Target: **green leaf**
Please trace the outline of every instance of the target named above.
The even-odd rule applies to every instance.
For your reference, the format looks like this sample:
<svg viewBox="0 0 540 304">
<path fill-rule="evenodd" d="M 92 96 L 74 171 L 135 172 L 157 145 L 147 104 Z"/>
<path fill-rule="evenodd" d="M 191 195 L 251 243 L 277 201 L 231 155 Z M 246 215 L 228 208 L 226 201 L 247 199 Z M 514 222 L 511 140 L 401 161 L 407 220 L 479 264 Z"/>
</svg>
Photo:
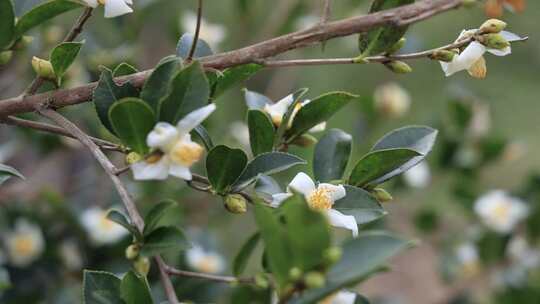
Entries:
<svg viewBox="0 0 540 304">
<path fill-rule="evenodd" d="M 63 13 L 77 8 L 81 8 L 83 6 L 80 4 L 72 1 L 64 0 L 52 0 L 39 5 L 33 8 L 28 12 L 19 18 L 15 26 L 15 33 L 14 40 L 20 37 L 29 30 L 38 25 Z"/>
<path fill-rule="evenodd" d="M 252 235 L 242 246 L 240 250 L 236 256 L 233 262 L 233 272 L 234 276 L 240 276 L 244 271 L 250 258 L 254 251 L 261 237 L 260 233 L 258 232 Z"/>
<path fill-rule="evenodd" d="M 210 91 L 209 85 L 207 79 L 200 63 L 195 61 L 177 73 L 171 83 L 171 88 L 168 95 L 160 100 L 159 113 L 159 120 L 175 124 L 187 114 L 206 105 L 208 102 Z"/>
<path fill-rule="evenodd" d="M 288 140 L 289 142 L 318 124 L 326 121 L 329 119 L 338 111 L 350 101 L 358 96 L 343 92 L 330 92 L 314 99 L 306 105 L 302 106 L 295 116 L 291 127 L 287 132 Z"/>
<path fill-rule="evenodd" d="M 201 125 L 197 125 L 193 130 L 193 134 L 195 134 L 201 141 L 204 145 L 207 151 L 210 151 L 214 146 L 213 142 L 205 127 Z"/>
<path fill-rule="evenodd" d="M 113 274 L 108 272 L 100 271 L 84 270 L 83 279 L 83 304 L 125 304 L 120 295 L 120 288 L 121 280 Z"/>
<path fill-rule="evenodd" d="M 358 161 L 350 175 L 349 184 L 356 186 L 362 187 L 368 184 L 374 184 L 374 181 L 399 168 L 404 165 L 412 159 L 420 155 L 416 150 L 404 149 L 399 148 L 397 149 L 379 150 L 368 153 L 363 158 Z"/>
<path fill-rule="evenodd" d="M 189 243 L 181 230 L 175 227 L 171 226 L 166 226 L 162 227 L 159 227 L 152 231 L 152 232 L 145 236 L 143 245 L 141 250 L 141 254 L 148 256 L 152 256 L 174 250 L 178 251 L 186 249 L 190 247 Z"/>
<path fill-rule="evenodd" d="M 176 205 L 176 202 L 172 200 L 165 200 L 152 207 L 152 208 L 145 217 L 144 220 L 145 224 L 143 234 L 147 235 L 160 226 L 160 222 L 168 210 Z"/>
<path fill-rule="evenodd" d="M 265 251 L 268 264 L 280 288 L 284 288 L 289 280 L 289 271 L 293 266 L 293 260 L 291 259 L 293 253 L 288 236 L 284 227 L 280 223 L 277 217 L 273 214 L 271 209 L 260 204 L 255 204 L 255 218 L 263 240 L 265 245 Z"/>
<path fill-rule="evenodd" d="M 251 110 L 264 110 L 265 105 L 268 104 L 272 104 L 272 100 L 267 97 L 266 96 L 256 92 L 247 90 L 248 89 L 244 89 L 244 95 L 246 103 L 246 106 Z"/>
<path fill-rule="evenodd" d="M 375 55 L 386 51 L 401 39 L 407 30 L 407 26 L 398 27 L 393 25 L 388 25 L 384 26 L 378 27 L 359 35 L 359 49 L 363 56 Z M 409 4 L 414 3 L 414 0 L 375 0 L 372 4 L 370 11 L 372 13 L 397 7 Z"/>
<path fill-rule="evenodd" d="M 124 62 L 122 63 L 121 63 L 117 66 L 116 67 L 113 72 L 113 77 L 117 77 L 129 75 L 133 74 L 138 72 L 138 70 L 130 64 Z"/>
<path fill-rule="evenodd" d="M 207 156 L 206 161 L 207 176 L 214 190 L 219 194 L 225 194 L 229 191 L 230 187 L 238 178 L 242 173 L 247 163 L 247 156 L 241 149 L 233 149 L 223 145 L 219 145 L 210 150 Z"/>
<path fill-rule="evenodd" d="M 155 115 L 150 107 L 140 99 L 131 97 L 127 97 L 113 104 L 109 111 L 109 119 L 116 133 L 123 143 L 130 147 L 134 151 L 142 155 L 146 154 L 149 149 L 146 143 L 147 134 L 151 131 L 156 123 Z"/>
<path fill-rule="evenodd" d="M 371 184 L 379 184 L 387 180 L 408 170 L 420 162 L 429 154 L 433 147 L 438 133 L 438 131 L 432 128 L 425 126 L 409 126 L 397 129 L 390 132 L 381 138 L 374 146 L 371 150 L 372 151 L 401 148 L 413 150 L 420 154 L 419 156 L 413 158 L 398 168 L 371 182 Z"/>
<path fill-rule="evenodd" d="M 130 222 L 125 215 L 121 212 L 117 210 L 113 209 L 111 209 L 107 214 L 107 218 L 112 221 L 122 226 L 128 230 L 137 240 L 142 240 L 142 238 L 141 234 L 137 228 L 132 224 Z"/>
<path fill-rule="evenodd" d="M 387 260 L 401 251 L 407 248 L 409 243 L 403 239 L 381 232 L 370 232 L 361 234 L 356 238 L 348 240 L 343 247 L 343 255 L 339 262 L 334 265 L 329 271 L 327 275 L 327 281 L 324 287 L 307 291 L 297 298 L 289 302 L 295 304 L 302 304 L 315 303 L 331 294 L 344 288 L 352 286 L 363 280 L 369 275 L 385 264 Z"/>
<path fill-rule="evenodd" d="M 139 94 L 136 88 L 129 83 L 126 83 L 119 87 L 113 80 L 112 72 L 109 69 L 103 68 L 99 81 L 93 93 L 93 101 L 99 118 L 101 122 L 112 134 L 116 134 L 109 120 L 109 110 L 113 103 L 125 97 L 135 97 Z"/>
<path fill-rule="evenodd" d="M 348 185 L 344 185 L 346 192 L 346 196 L 340 200 L 336 201 L 332 208 L 337 210 L 344 214 L 354 216 L 358 225 L 366 224 L 376 220 L 386 215 L 387 213 L 382 207 L 375 197 L 365 190 L 364 189 Z"/>
<path fill-rule="evenodd" d="M 132 271 L 128 271 L 122 279 L 120 287 L 120 291 L 121 297 L 125 302 L 127 304 L 152 304 L 153 302 L 150 290 L 147 282 L 145 278 L 139 276 Z"/>
<path fill-rule="evenodd" d="M 266 153 L 260 154 L 250 161 L 242 174 L 238 179 L 233 186 L 234 190 L 239 190 L 244 188 L 256 180 L 257 176 L 261 174 L 269 175 L 286 170 L 296 165 L 306 164 L 306 161 L 292 154 L 280 152 L 270 152 Z"/>
<path fill-rule="evenodd" d="M 0 0 L 0 51 L 6 48 L 10 45 L 13 40 L 14 31 L 15 27 L 15 16 L 14 11 L 13 4 L 11 0 Z"/>
<path fill-rule="evenodd" d="M 62 78 L 69 67 L 75 60 L 83 44 L 82 42 L 63 42 L 55 47 L 51 53 L 50 60 L 53 67 L 54 72 L 57 78 L 57 83 L 61 83 L 60 82 Z"/>
<path fill-rule="evenodd" d="M 194 38 L 194 34 L 186 33 L 181 36 L 177 45 L 176 54 L 180 58 L 185 59 L 188 57 Z M 193 58 L 205 57 L 214 54 L 211 48 L 207 42 L 203 40 L 199 37 L 197 41 L 196 47 L 193 56 Z"/>
<path fill-rule="evenodd" d="M 342 179 L 351 154 L 352 146 L 352 136 L 344 131 L 337 129 L 331 129 L 319 140 L 315 148 L 313 162 L 313 169 L 316 180 L 320 182 L 328 182 L 334 180 L 338 180 Z"/>
<path fill-rule="evenodd" d="M 2 184 L 12 177 L 17 177 L 24 180 L 25 178 L 19 171 L 12 167 L 7 165 L 1 164 L 0 165 L 0 185 Z"/>
<path fill-rule="evenodd" d="M 270 152 L 273 148 L 274 134 L 275 130 L 272 122 L 268 116 L 263 112 L 259 110 L 249 110 L 247 120 L 249 132 L 250 144 L 253 155 L 256 156 L 265 152 Z"/>
<path fill-rule="evenodd" d="M 217 79 L 213 90 L 212 97 L 216 98 L 235 85 L 241 82 L 245 81 L 251 77 L 256 73 L 264 67 L 257 64 L 246 64 L 244 65 L 238 66 L 226 69 Z"/>
<path fill-rule="evenodd" d="M 160 100 L 166 96 L 170 89 L 173 76 L 178 72 L 181 67 L 181 59 L 175 56 L 169 56 L 161 60 L 151 74 L 144 84 L 141 93 L 140 98 L 147 103 L 157 112 Z"/>
</svg>

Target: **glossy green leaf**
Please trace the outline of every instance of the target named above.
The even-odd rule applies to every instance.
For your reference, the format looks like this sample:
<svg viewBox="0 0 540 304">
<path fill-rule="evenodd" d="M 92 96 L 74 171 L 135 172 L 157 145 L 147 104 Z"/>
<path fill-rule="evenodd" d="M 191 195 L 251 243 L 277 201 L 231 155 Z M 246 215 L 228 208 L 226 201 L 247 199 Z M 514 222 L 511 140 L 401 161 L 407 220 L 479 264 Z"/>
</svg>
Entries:
<svg viewBox="0 0 540 304">
<path fill-rule="evenodd" d="M 152 256 L 164 253 L 173 250 L 178 251 L 186 249 L 190 247 L 190 244 L 181 230 L 175 227 L 171 226 L 165 226 L 157 228 L 150 233 L 144 237 L 144 242 L 143 246 L 141 250 L 141 254 L 148 256 Z"/>
<path fill-rule="evenodd" d="M 73 1 L 63 0 L 52 0 L 39 5 L 34 7 L 29 11 L 19 18 L 15 26 L 15 39 L 21 36 L 29 30 L 38 25 L 63 13 L 75 9 L 83 7 L 78 3 Z"/>
<path fill-rule="evenodd" d="M 412 159 L 420 155 L 417 151 L 408 149 L 399 149 L 378 150 L 368 153 L 363 158 L 358 161 L 350 175 L 349 184 L 361 187 L 365 186 L 369 183 L 371 183 L 406 164 Z"/>
<path fill-rule="evenodd" d="M 216 98 L 235 85 L 241 82 L 245 81 L 251 77 L 264 67 L 257 64 L 246 64 L 244 65 L 238 66 L 226 69 L 222 73 L 216 80 L 212 95 L 213 98 Z"/>
<path fill-rule="evenodd" d="M 117 77 L 129 75 L 133 74 L 138 72 L 138 70 L 130 64 L 123 62 L 116 66 L 116 67 L 113 71 L 113 77 Z"/>
<path fill-rule="evenodd" d="M 359 34 L 359 49 L 363 56 L 373 55 L 385 52 L 401 39 L 407 30 L 407 26 L 398 27 L 393 25 L 385 25 L 373 29 L 367 32 Z M 372 4 L 370 11 L 372 13 L 414 3 L 414 0 L 375 0 Z"/>
<path fill-rule="evenodd" d="M 149 286 L 145 278 L 139 276 L 132 271 L 128 271 L 124 276 L 121 281 L 120 290 L 121 297 L 125 302 L 125 304 L 152 304 L 153 302 Z"/>
<path fill-rule="evenodd" d="M 8 47 L 11 43 L 13 39 L 15 27 L 15 17 L 13 5 L 12 0 L 0 0 L 0 51 Z"/>
<path fill-rule="evenodd" d="M 247 120 L 249 131 L 250 144 L 253 155 L 256 156 L 262 153 L 268 152 L 272 151 L 273 147 L 274 135 L 275 129 L 273 124 L 269 117 L 263 112 L 259 110 L 249 110 Z"/>
<path fill-rule="evenodd" d="M 213 142 L 208 132 L 204 126 L 200 125 L 197 125 L 193 130 L 193 134 L 199 138 L 200 140 L 204 145 L 207 151 L 211 150 L 214 146 Z"/>
<path fill-rule="evenodd" d="M 176 205 L 176 202 L 172 200 L 165 200 L 152 207 L 152 208 L 145 217 L 144 220 L 145 224 L 143 234 L 147 235 L 160 226 L 160 222 L 168 210 Z"/>
<path fill-rule="evenodd" d="M 334 203 L 333 208 L 344 214 L 354 216 L 358 225 L 366 224 L 379 219 L 387 214 L 375 197 L 365 190 L 364 189 L 348 185 L 344 185 L 346 192 L 346 196 Z"/>
<path fill-rule="evenodd" d="M 121 212 L 117 210 L 113 209 L 111 209 L 107 214 L 107 218 L 112 221 L 122 226 L 128 230 L 136 239 L 141 240 L 142 238 L 141 234 L 137 228 L 132 224 L 130 222 L 126 216 Z"/>
<path fill-rule="evenodd" d="M 348 240 L 343 246 L 343 255 L 339 262 L 334 265 L 329 271 L 327 277 L 327 281 L 324 287 L 307 291 L 289 302 L 295 304 L 302 304 L 315 303 L 331 294 L 344 288 L 353 286 L 363 280 L 372 273 L 385 264 L 387 260 L 408 247 L 409 243 L 403 239 L 381 232 L 369 232 L 360 234 L 357 238 Z"/>
<path fill-rule="evenodd" d="M 125 304 L 120 295 L 120 288 L 121 280 L 112 273 L 101 271 L 84 270 L 83 279 L 83 304 Z"/>
<path fill-rule="evenodd" d="M 331 129 L 320 139 L 315 147 L 313 162 L 313 168 L 315 179 L 320 182 L 328 182 L 334 180 L 338 180 L 342 179 L 351 154 L 352 146 L 352 136 L 344 131 L 337 129 Z"/>
<path fill-rule="evenodd" d="M 413 158 L 398 168 L 371 182 L 371 184 L 379 184 L 393 177 L 402 173 L 411 168 L 423 160 L 431 151 L 437 137 L 438 131 L 432 128 L 425 126 L 409 126 L 397 129 L 390 132 L 381 138 L 370 151 L 375 151 L 387 149 L 400 149 L 402 148 L 416 151 L 419 155 Z"/>
<path fill-rule="evenodd" d="M 171 88 L 168 95 L 160 100 L 159 113 L 159 120 L 175 124 L 187 114 L 206 105 L 209 99 L 210 89 L 207 79 L 200 63 L 195 61 L 177 73 L 171 83 Z"/>
<path fill-rule="evenodd" d="M 208 178 L 214 190 L 221 194 L 225 194 L 229 191 L 230 187 L 238 178 L 242 173 L 247 163 L 247 156 L 241 149 L 233 149 L 223 145 L 220 145 L 213 148 L 208 154 L 206 160 L 206 166 Z"/>
<path fill-rule="evenodd" d="M 1 164 L 0 165 L 0 185 L 12 177 L 17 177 L 24 180 L 25 178 L 19 171 L 12 167 L 7 165 Z"/>
<path fill-rule="evenodd" d="M 350 101 L 356 98 L 358 96 L 343 92 L 332 92 L 320 96 L 314 99 L 306 105 L 302 106 L 295 116 L 291 128 L 287 131 L 287 135 L 290 141 L 315 126 L 330 119 L 333 115 L 343 107 Z"/>
<path fill-rule="evenodd" d="M 194 40 L 194 35 L 190 33 L 186 33 L 181 36 L 178 42 L 176 50 L 176 55 L 183 59 L 187 58 Z M 197 41 L 196 47 L 193 56 L 193 58 L 205 57 L 213 54 L 212 50 L 208 43 L 199 37 Z"/>
<path fill-rule="evenodd" d="M 125 97 L 135 97 L 139 95 L 139 91 L 129 83 L 126 83 L 120 86 L 115 83 L 113 79 L 112 73 L 109 69 L 103 68 L 99 81 L 93 93 L 93 100 L 97 114 L 101 122 L 112 134 L 116 134 L 109 119 L 109 110 L 113 103 Z"/>
<path fill-rule="evenodd" d="M 302 159 L 295 155 L 281 152 L 270 152 L 266 153 L 260 154 L 250 161 L 242 174 L 238 179 L 233 186 L 235 190 L 243 189 L 256 180 L 257 176 L 261 174 L 269 175 L 286 170 L 296 165 L 305 164 L 307 163 Z"/>
<path fill-rule="evenodd" d="M 136 152 L 142 155 L 146 154 L 149 149 L 146 143 L 147 134 L 151 131 L 156 123 L 156 119 L 152 110 L 148 105 L 138 98 L 129 97 L 121 100 L 113 104 L 109 111 L 109 119 L 117 135 L 122 141 L 126 145 Z"/>
<path fill-rule="evenodd" d="M 257 232 L 250 237 L 242 246 L 240 250 L 236 256 L 233 262 L 233 274 L 238 277 L 243 273 L 248 263 L 249 259 L 253 253 L 261 237 L 260 233 Z"/>
<path fill-rule="evenodd" d="M 160 100 L 166 96 L 171 88 L 171 82 L 173 78 L 178 72 L 181 67 L 181 59 L 175 56 L 169 56 L 161 60 L 144 84 L 140 95 L 141 99 L 147 103 L 157 112 Z"/>
<path fill-rule="evenodd" d="M 246 102 L 246 106 L 251 110 L 263 110 L 266 104 L 272 104 L 272 100 L 266 96 L 262 94 L 244 89 L 244 97 Z"/>
<path fill-rule="evenodd" d="M 74 61 L 79 53 L 80 50 L 84 43 L 78 42 L 63 42 L 55 47 L 52 51 L 50 57 L 50 61 L 53 67 L 54 72 L 57 78 L 57 82 L 60 83 L 61 79 L 69 67 Z"/>
</svg>

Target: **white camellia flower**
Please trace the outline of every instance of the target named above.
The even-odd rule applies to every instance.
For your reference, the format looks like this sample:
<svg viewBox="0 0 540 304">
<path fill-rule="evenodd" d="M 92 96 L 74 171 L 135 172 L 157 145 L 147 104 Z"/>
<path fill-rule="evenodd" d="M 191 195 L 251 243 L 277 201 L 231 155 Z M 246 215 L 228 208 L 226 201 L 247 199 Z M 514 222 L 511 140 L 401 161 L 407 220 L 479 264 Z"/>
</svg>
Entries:
<svg viewBox="0 0 540 304">
<path fill-rule="evenodd" d="M 207 273 L 213 274 L 220 273 L 224 270 L 225 266 L 224 260 L 222 256 L 215 252 L 210 251 L 206 251 L 201 247 L 196 245 L 186 251 L 186 260 L 188 265 L 194 270 L 202 272 Z"/>
<path fill-rule="evenodd" d="M 273 123 L 276 127 L 280 126 L 284 116 L 291 105 L 294 101 L 293 94 L 290 94 L 285 97 L 277 102 L 273 104 L 266 104 L 263 109 L 270 117 Z M 302 102 L 297 103 L 291 115 L 287 128 L 290 128 L 294 119 L 294 118 L 300 109 L 311 102 L 309 99 Z M 323 122 L 315 126 L 310 129 L 309 132 L 321 132 L 325 130 L 326 126 L 326 122 Z"/>
<path fill-rule="evenodd" d="M 327 183 L 321 183 L 316 186 L 314 182 L 307 174 L 300 172 L 293 179 L 288 186 L 287 193 L 280 193 L 272 195 L 273 200 L 271 204 L 274 207 L 279 207 L 283 201 L 292 196 L 292 191 L 303 194 L 310 208 L 323 212 L 326 214 L 330 224 L 335 227 L 341 227 L 352 231 L 353 236 L 358 236 L 358 228 L 356 220 L 353 215 L 345 215 L 336 210 L 332 209 L 333 204 L 338 200 L 346 196 L 346 191 L 343 185 L 335 185 Z"/>
<path fill-rule="evenodd" d="M 481 78 L 485 77 L 485 60 L 483 56 L 486 51 L 497 56 L 505 56 L 511 54 L 511 47 L 509 46 L 503 49 L 496 49 L 487 47 L 476 41 L 472 41 L 460 54 L 455 56 L 451 62 L 440 62 L 442 68 L 446 76 L 450 76 L 457 72 L 464 70 L 468 70 L 469 74 L 474 77 Z M 506 31 L 501 31 L 500 34 L 509 42 L 521 40 L 521 37 L 513 33 Z M 456 42 L 471 36 L 478 30 L 476 28 L 471 30 L 463 30 L 456 41 Z"/>
<path fill-rule="evenodd" d="M 147 136 L 147 145 L 156 150 L 155 152 L 145 159 L 131 165 L 132 172 L 136 180 L 164 180 L 170 175 L 181 178 L 185 180 L 191 180 L 192 178 L 190 167 L 201 158 L 204 148 L 191 140 L 190 131 L 192 130 L 209 116 L 216 108 L 215 104 L 211 104 L 191 112 L 179 121 L 176 127 L 166 122 L 160 122 L 156 124 L 154 128 Z"/>
<path fill-rule="evenodd" d="M 431 174 L 429 166 L 426 162 L 421 162 L 416 165 L 405 172 L 403 175 L 404 180 L 407 185 L 414 188 L 424 188 L 428 186 L 431 179 Z"/>
<path fill-rule="evenodd" d="M 495 231 L 501 233 L 510 233 L 518 223 L 528 215 L 528 206 L 521 200 L 511 196 L 501 190 L 493 190 L 483 195 L 475 202 L 474 209 L 477 214 L 486 226 Z"/>
<path fill-rule="evenodd" d="M 114 243 L 118 241 L 128 234 L 128 231 L 120 225 L 108 219 L 107 216 L 108 211 L 97 207 L 91 207 L 91 208 L 84 210 L 80 217 L 81 224 L 89 235 L 90 239 L 97 246 Z"/>
<path fill-rule="evenodd" d="M 471 276 L 477 274 L 480 268 L 480 263 L 478 251 L 476 247 L 473 243 L 467 242 L 458 246 L 455 250 L 455 255 L 458 261 L 461 266 L 462 273 L 466 276 Z"/>
<path fill-rule="evenodd" d="M 129 6 L 133 4 L 132 0 L 83 0 L 87 5 L 95 9 L 99 4 L 103 5 L 105 10 L 105 14 L 104 14 L 106 18 L 111 18 L 119 16 L 133 12 L 133 9 Z"/>
<path fill-rule="evenodd" d="M 540 252 L 537 248 L 532 248 L 529 243 L 524 237 L 520 236 L 514 236 L 510 241 L 507 247 L 506 251 L 506 255 L 513 261 L 529 269 L 534 268 L 540 265 Z"/>
<path fill-rule="evenodd" d="M 31 223 L 26 220 L 21 218 L 16 220 L 15 225 L 13 230 L 6 233 L 5 236 L 5 243 L 9 262 L 13 265 L 19 267 L 24 267 L 29 265 L 33 262 L 38 259 L 45 249 L 45 242 L 42 231 L 39 226 Z"/>
<path fill-rule="evenodd" d="M 203 40 L 207 42 L 212 48 L 216 48 L 226 37 L 226 30 L 224 26 L 218 24 L 214 24 L 210 23 L 203 19 L 201 19 L 201 24 L 199 33 L 199 37 Z M 197 15 L 190 11 L 186 11 L 182 16 L 180 25 L 183 30 L 188 33 L 195 33 L 197 21 Z"/>
<path fill-rule="evenodd" d="M 401 117 L 406 114 L 409 110 L 411 103 L 411 98 L 408 92 L 402 87 L 396 83 L 391 82 L 379 86 L 375 89 L 374 94 L 374 101 L 375 109 L 380 113 L 386 116 L 394 118 Z"/>
</svg>

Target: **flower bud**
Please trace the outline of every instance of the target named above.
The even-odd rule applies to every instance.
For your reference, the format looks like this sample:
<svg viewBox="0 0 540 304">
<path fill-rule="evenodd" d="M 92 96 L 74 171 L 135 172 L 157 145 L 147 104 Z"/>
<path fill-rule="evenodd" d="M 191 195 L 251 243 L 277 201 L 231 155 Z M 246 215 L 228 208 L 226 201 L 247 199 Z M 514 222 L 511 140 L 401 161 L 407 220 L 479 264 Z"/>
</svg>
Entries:
<svg viewBox="0 0 540 304">
<path fill-rule="evenodd" d="M 302 147 L 309 147 L 317 143 L 317 138 L 309 134 L 302 134 L 302 135 L 295 139 L 292 143 L 293 144 Z"/>
<path fill-rule="evenodd" d="M 437 50 L 430 54 L 429 58 L 435 60 L 445 62 L 451 62 L 456 54 L 455 52 L 447 50 Z"/>
<path fill-rule="evenodd" d="M 392 54 L 395 53 L 400 50 L 404 46 L 406 42 L 406 38 L 404 37 L 402 37 L 402 38 L 388 49 L 386 53 L 388 54 Z"/>
<path fill-rule="evenodd" d="M 133 260 L 138 257 L 140 249 L 140 246 L 137 244 L 131 244 L 126 248 L 125 253 L 126 258 L 130 260 Z"/>
<path fill-rule="evenodd" d="M 247 210 L 247 202 L 245 198 L 242 195 L 238 194 L 230 194 L 225 197 L 225 207 L 229 212 L 237 214 L 245 213 Z"/>
<path fill-rule="evenodd" d="M 304 277 L 304 281 L 305 285 L 309 288 L 319 288 L 324 286 L 325 284 L 325 277 L 321 272 L 313 271 L 312 271 L 307 273 Z"/>
<path fill-rule="evenodd" d="M 269 286 L 269 282 L 265 275 L 261 273 L 257 274 L 256 274 L 254 278 L 255 280 L 255 285 L 263 289 L 267 289 Z"/>
<path fill-rule="evenodd" d="M 0 66 L 3 65 L 4 65 L 10 62 L 13 56 L 13 51 L 10 50 L 6 51 L 0 52 Z"/>
<path fill-rule="evenodd" d="M 406 114 L 410 108 L 411 100 L 409 93 L 406 90 L 396 83 L 388 83 L 379 86 L 375 89 L 373 98 L 375 110 L 380 114 L 387 117 L 391 118 L 395 118 L 400 117 Z"/>
<path fill-rule="evenodd" d="M 302 274 L 303 274 L 301 269 L 297 267 L 294 267 L 290 269 L 289 274 L 289 278 L 294 281 L 295 281 L 299 280 L 302 276 Z"/>
<path fill-rule="evenodd" d="M 479 29 L 480 33 L 498 33 L 505 29 L 507 25 L 507 23 L 498 19 L 489 19 L 482 24 Z"/>
<path fill-rule="evenodd" d="M 125 159 L 126 164 L 130 165 L 140 161 L 142 160 L 142 156 L 136 152 L 131 152 L 129 153 L 128 153 Z"/>
<path fill-rule="evenodd" d="M 402 61 L 390 61 L 383 64 L 390 70 L 395 73 L 400 74 L 404 74 L 412 72 L 412 68 L 409 65 Z"/>
<path fill-rule="evenodd" d="M 135 261 L 134 260 L 133 266 L 135 269 L 140 275 L 147 276 L 149 272 L 150 268 L 150 261 L 148 257 L 139 256 Z"/>
<path fill-rule="evenodd" d="M 389 202 L 389 201 L 393 200 L 393 198 L 389 192 L 382 188 L 376 188 L 372 190 L 371 189 L 371 194 L 381 203 Z"/>
<path fill-rule="evenodd" d="M 30 43 L 35 39 L 31 36 L 25 36 L 27 35 L 23 36 L 15 42 L 14 46 L 13 47 L 14 50 L 20 50 L 25 49 L 28 45 L 29 47 Z"/>
<path fill-rule="evenodd" d="M 327 249 L 324 253 L 324 257 L 327 263 L 330 265 L 334 264 L 340 260 L 342 256 L 342 249 L 339 247 L 335 247 L 335 246 Z"/>
<path fill-rule="evenodd" d="M 54 80 L 55 79 L 55 75 L 51 62 L 34 56 L 31 63 L 33 68 L 37 75 L 41 77 L 46 79 L 50 79 Z"/>
<path fill-rule="evenodd" d="M 509 46 L 510 46 L 510 44 L 501 34 L 497 33 L 492 33 L 488 34 L 482 35 L 477 40 L 489 48 L 499 49 L 503 49 Z"/>
</svg>

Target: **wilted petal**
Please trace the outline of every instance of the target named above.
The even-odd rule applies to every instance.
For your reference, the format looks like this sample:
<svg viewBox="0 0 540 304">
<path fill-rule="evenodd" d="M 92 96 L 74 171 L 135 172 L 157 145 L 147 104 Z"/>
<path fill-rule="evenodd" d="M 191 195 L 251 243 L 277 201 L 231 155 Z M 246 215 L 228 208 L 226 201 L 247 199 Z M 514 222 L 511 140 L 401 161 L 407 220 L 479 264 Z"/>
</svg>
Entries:
<svg viewBox="0 0 540 304">
<path fill-rule="evenodd" d="M 148 134 L 146 141 L 148 146 L 152 148 L 158 148 L 165 152 L 169 149 L 171 145 L 175 142 L 178 137 L 178 132 L 176 128 L 172 125 L 168 123 L 164 122 L 160 122 L 155 125 L 153 130 Z"/>
<path fill-rule="evenodd" d="M 284 201 L 292 196 L 294 194 L 288 193 L 278 193 L 272 195 L 272 201 L 270 204 L 272 207 L 276 208 L 280 206 L 283 202 Z"/>
<path fill-rule="evenodd" d="M 487 73 L 487 69 L 486 62 L 484 58 L 485 57 L 480 57 L 473 65 L 469 67 L 467 71 L 471 76 L 475 78 L 482 79 L 486 77 Z"/>
<path fill-rule="evenodd" d="M 326 211 L 328 216 L 329 221 L 332 226 L 337 227 L 344 228 L 352 231 L 353 237 L 356 237 L 358 234 L 358 226 L 356 220 L 353 216 L 349 215 L 345 215 L 338 211 L 334 209 L 330 209 Z"/>
<path fill-rule="evenodd" d="M 135 180 L 163 180 L 167 178 L 169 171 L 169 164 L 167 159 L 164 155 L 159 161 L 153 163 L 149 163 L 145 161 L 138 162 L 131 165 L 131 169 Z"/>
<path fill-rule="evenodd" d="M 306 174 L 302 172 L 299 172 L 293 179 L 290 183 L 288 187 L 288 188 L 294 190 L 292 191 L 298 192 L 306 196 L 310 195 L 312 191 L 316 189 L 315 185 L 312 179 Z"/>
<path fill-rule="evenodd" d="M 188 181 L 192 179 L 192 175 L 189 168 L 188 167 L 177 164 L 171 164 L 169 168 L 169 174 L 174 176 Z"/>
<path fill-rule="evenodd" d="M 105 17 L 107 18 L 111 18 L 123 15 L 129 13 L 133 12 L 132 8 L 128 6 L 128 5 L 125 0 L 107 0 L 105 3 Z"/>
<path fill-rule="evenodd" d="M 318 187 L 319 189 L 323 189 L 329 194 L 332 201 L 333 202 L 345 197 L 346 195 L 346 191 L 343 185 L 335 185 L 327 183 L 321 183 Z"/>
<path fill-rule="evenodd" d="M 216 105 L 213 103 L 198 109 L 190 113 L 183 118 L 178 122 L 177 127 L 178 131 L 182 134 L 187 134 L 193 129 L 200 124 L 216 109 Z"/>
</svg>

